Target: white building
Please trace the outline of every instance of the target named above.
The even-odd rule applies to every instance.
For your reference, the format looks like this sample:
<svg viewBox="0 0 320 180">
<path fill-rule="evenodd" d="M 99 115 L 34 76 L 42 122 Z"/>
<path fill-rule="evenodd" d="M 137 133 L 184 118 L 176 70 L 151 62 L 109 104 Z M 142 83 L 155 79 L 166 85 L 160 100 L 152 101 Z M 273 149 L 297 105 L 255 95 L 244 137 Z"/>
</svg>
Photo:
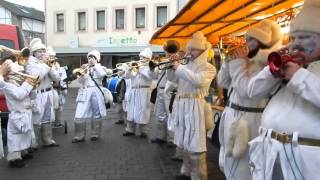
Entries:
<svg viewBox="0 0 320 180">
<path fill-rule="evenodd" d="M 185 0 L 107 0 L 46 0 L 46 34 L 47 44 L 53 46 L 64 64 L 72 64 L 76 67 L 86 62 L 85 54 L 91 50 L 96 49 L 100 51 L 103 55 L 101 63 L 110 67 L 116 63 L 132 59 L 133 55 L 137 55 L 144 47 L 149 46 L 156 53 L 162 52 L 162 48 L 158 46 L 150 46 L 148 43 L 153 33 L 165 24 L 178 13 L 179 7 Z"/>
<path fill-rule="evenodd" d="M 23 6 L 2 0 L 0 0 L 0 24 L 9 24 L 19 26 L 22 31 L 27 44 L 30 44 L 29 43 L 31 39 L 36 37 L 40 38 L 44 41 L 45 29 L 45 22 L 44 12 L 33 8 Z"/>
</svg>

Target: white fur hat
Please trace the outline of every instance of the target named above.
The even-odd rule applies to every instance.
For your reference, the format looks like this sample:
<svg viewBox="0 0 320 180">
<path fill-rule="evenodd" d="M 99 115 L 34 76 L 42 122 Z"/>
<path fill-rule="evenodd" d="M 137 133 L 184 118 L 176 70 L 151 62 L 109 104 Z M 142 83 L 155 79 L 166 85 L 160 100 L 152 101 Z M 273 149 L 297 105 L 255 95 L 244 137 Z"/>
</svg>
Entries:
<svg viewBox="0 0 320 180">
<path fill-rule="evenodd" d="M 282 38 L 281 32 L 280 30 L 280 26 L 273 21 L 267 19 L 260 22 L 259 23 L 259 24 L 248 30 L 247 35 L 256 39 L 266 46 L 271 47 Z"/>
<path fill-rule="evenodd" d="M 56 56 L 56 53 L 51 46 L 49 46 L 46 48 L 46 52 L 48 56 Z"/>
<path fill-rule="evenodd" d="M 95 57 L 96 57 L 97 61 L 100 62 L 100 57 L 101 59 L 100 52 L 96 50 L 94 50 L 92 51 L 87 54 L 87 58 L 91 55 Z"/>
<path fill-rule="evenodd" d="M 318 33 L 320 34 L 320 0 L 305 0 L 304 3 L 303 7 L 299 14 L 291 21 L 290 26 L 290 32 L 302 31 Z"/>
<path fill-rule="evenodd" d="M 41 49 L 46 49 L 46 47 L 42 42 L 40 38 L 35 38 L 31 40 L 30 45 L 30 51 L 33 52 L 34 52 Z"/>
<path fill-rule="evenodd" d="M 145 48 L 144 50 L 140 52 L 139 57 L 144 58 L 152 59 L 152 52 L 150 48 Z"/>
<path fill-rule="evenodd" d="M 187 46 L 189 50 L 190 49 L 193 48 L 198 49 L 205 50 L 209 48 L 211 48 L 211 44 L 207 41 L 207 39 L 201 31 L 198 31 L 192 35 L 192 39 L 189 41 Z"/>
</svg>

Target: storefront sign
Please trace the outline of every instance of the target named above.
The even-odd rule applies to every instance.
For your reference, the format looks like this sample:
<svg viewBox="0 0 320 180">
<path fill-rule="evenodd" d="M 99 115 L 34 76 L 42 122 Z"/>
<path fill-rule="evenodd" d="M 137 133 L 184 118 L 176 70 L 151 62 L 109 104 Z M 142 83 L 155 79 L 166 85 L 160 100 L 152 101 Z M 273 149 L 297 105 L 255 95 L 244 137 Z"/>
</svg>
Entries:
<svg viewBox="0 0 320 180">
<path fill-rule="evenodd" d="M 107 37 L 98 39 L 93 46 L 94 47 L 113 47 L 130 46 L 145 46 L 148 44 L 148 40 L 132 36 L 124 36 L 122 37 L 116 36 L 112 37 Z"/>
</svg>

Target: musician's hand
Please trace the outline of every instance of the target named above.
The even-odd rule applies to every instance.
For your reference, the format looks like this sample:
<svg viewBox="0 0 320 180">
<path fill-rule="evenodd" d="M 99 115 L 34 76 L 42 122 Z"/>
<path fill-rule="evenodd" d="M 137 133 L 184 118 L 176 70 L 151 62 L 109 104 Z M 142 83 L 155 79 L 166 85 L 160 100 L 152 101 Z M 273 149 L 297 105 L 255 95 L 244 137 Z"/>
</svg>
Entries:
<svg viewBox="0 0 320 180">
<path fill-rule="evenodd" d="M 176 70 L 180 64 L 179 61 L 173 61 L 172 64 L 172 69 Z"/>
<path fill-rule="evenodd" d="M 285 67 L 284 72 L 285 77 L 284 77 L 286 80 L 290 80 L 293 76 L 301 67 L 301 66 L 297 64 L 292 62 L 288 62 Z"/>
<path fill-rule="evenodd" d="M 236 59 L 242 59 L 247 60 L 248 58 L 248 54 L 249 52 L 247 47 L 243 47 L 245 48 L 238 48 L 234 50 L 233 54 L 233 58 Z"/>
<path fill-rule="evenodd" d="M 3 63 L 0 67 L 0 75 L 5 76 L 9 73 L 11 69 L 10 68 L 9 63 L 5 63 L 7 62 Z"/>
</svg>

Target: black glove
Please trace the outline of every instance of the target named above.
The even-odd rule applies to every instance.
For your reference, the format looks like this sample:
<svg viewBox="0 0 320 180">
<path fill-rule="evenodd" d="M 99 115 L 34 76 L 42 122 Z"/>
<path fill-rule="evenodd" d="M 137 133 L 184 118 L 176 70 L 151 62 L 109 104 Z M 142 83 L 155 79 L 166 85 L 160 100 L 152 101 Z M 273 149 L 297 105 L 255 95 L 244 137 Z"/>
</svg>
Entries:
<svg viewBox="0 0 320 180">
<path fill-rule="evenodd" d="M 156 66 L 156 65 L 157 64 L 152 61 L 149 61 L 149 67 L 152 72 L 154 70 Z"/>
</svg>

